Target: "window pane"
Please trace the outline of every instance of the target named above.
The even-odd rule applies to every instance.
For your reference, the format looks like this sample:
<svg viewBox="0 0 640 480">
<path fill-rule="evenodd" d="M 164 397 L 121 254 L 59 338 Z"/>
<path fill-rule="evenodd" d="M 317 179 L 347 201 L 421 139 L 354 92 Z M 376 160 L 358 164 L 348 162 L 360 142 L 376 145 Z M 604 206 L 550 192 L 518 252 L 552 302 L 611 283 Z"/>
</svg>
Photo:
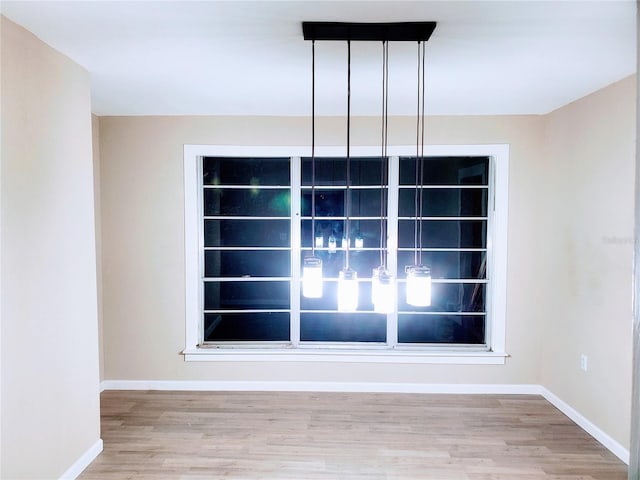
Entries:
<svg viewBox="0 0 640 480">
<path fill-rule="evenodd" d="M 203 157 L 203 185 L 257 185 L 288 186 L 290 181 L 289 158 L 239 158 L 217 157 Z"/>
<path fill-rule="evenodd" d="M 301 313 L 300 328 L 301 341 L 342 342 L 386 342 L 386 316 L 379 314 L 356 314 L 340 313 L 331 315 L 312 313 Z"/>
<path fill-rule="evenodd" d="M 204 216 L 211 216 L 281 216 L 290 216 L 290 189 L 234 189 L 216 188 L 214 189 L 204 189 Z"/>
<path fill-rule="evenodd" d="M 472 344 L 485 344 L 485 316 L 438 315 L 400 314 L 398 318 L 398 343 L 449 343 Z"/>
<path fill-rule="evenodd" d="M 424 162 L 423 180 L 422 185 L 488 185 L 489 161 L 489 157 L 425 157 Z M 415 157 L 404 157 L 400 159 L 400 185 L 415 185 Z"/>
<path fill-rule="evenodd" d="M 204 341 L 290 341 L 290 315 L 285 312 L 261 312 L 259 313 L 250 313 L 204 314 Z"/>
<path fill-rule="evenodd" d="M 231 309 L 289 309 L 289 281 L 258 282 L 246 281 L 235 281 L 233 282 L 204 282 L 204 310 Z"/>
<path fill-rule="evenodd" d="M 431 274 L 433 279 L 486 279 L 486 252 L 481 251 L 463 252 L 437 252 L 427 251 L 422 253 L 422 263 L 431 268 Z M 398 253 L 398 269 L 403 273 L 405 265 L 414 265 L 414 253 L 411 251 L 402 251 Z"/>
<path fill-rule="evenodd" d="M 380 217 L 380 204 L 382 195 L 380 189 L 350 189 L 351 200 L 350 217 Z"/>
<path fill-rule="evenodd" d="M 486 248 L 486 220 L 423 220 L 422 237 L 422 248 Z M 399 220 L 398 224 L 399 232 L 398 243 L 400 248 L 411 248 L 415 247 L 414 232 L 414 220 Z"/>
<path fill-rule="evenodd" d="M 351 185 L 381 185 L 381 158 L 351 158 L 350 162 L 351 166 L 351 170 L 350 179 Z"/>
<path fill-rule="evenodd" d="M 406 284 L 398 282 L 398 311 L 405 311 L 461 312 L 484 312 L 486 284 L 476 284 L 432 283 L 432 290 L 431 307 L 419 307 L 411 306 L 406 303 Z M 400 277 L 404 279 L 404 274 Z"/>
<path fill-rule="evenodd" d="M 380 211 L 381 191 L 378 189 L 350 189 L 349 191 L 351 202 L 350 217 L 380 217 Z M 316 202 L 315 209 L 315 217 L 340 217 L 344 216 L 346 190 L 331 190 L 315 189 Z M 301 208 L 302 216 L 311 217 L 311 189 L 305 189 L 302 193 L 302 203 Z"/>
<path fill-rule="evenodd" d="M 342 186 L 346 185 L 346 158 L 315 158 L 315 185 L 321 185 Z M 380 185 L 381 173 L 381 163 L 380 158 L 352 158 L 350 160 L 351 166 L 350 185 Z M 310 158 L 303 158 L 302 169 L 302 185 L 308 186 L 312 184 L 312 171 Z"/>
<path fill-rule="evenodd" d="M 467 188 L 463 189 L 457 188 L 440 188 L 436 189 L 424 188 L 422 195 L 422 217 L 437 216 L 449 216 L 453 217 L 464 216 L 487 216 L 487 205 L 488 189 Z M 399 217 L 411 217 L 416 216 L 415 199 L 416 189 L 401 189 L 399 193 Z M 418 199 L 420 194 L 418 189 Z"/>
<path fill-rule="evenodd" d="M 205 247 L 218 247 L 223 246 L 232 247 L 253 246 L 276 247 L 288 247 L 290 244 L 289 236 L 290 232 L 290 220 L 241 220 L 233 219 L 231 220 L 204 220 L 204 237 Z"/>
<path fill-rule="evenodd" d="M 257 277 L 290 277 L 290 251 L 253 251 L 249 250 L 241 251 L 213 251 L 209 250 L 205 252 L 205 277 L 240 277 L 244 276 Z"/>
<path fill-rule="evenodd" d="M 315 189 L 315 197 L 316 201 L 315 210 L 315 217 L 343 217 L 345 205 L 345 190 L 331 190 Z M 311 189 L 302 191 L 302 203 L 301 208 L 302 216 L 312 217 Z"/>
<path fill-rule="evenodd" d="M 344 186 L 346 183 L 346 158 L 315 158 L 315 185 L 321 185 Z M 310 158 L 302 158 L 302 185 L 312 185 L 312 163 Z"/>
</svg>

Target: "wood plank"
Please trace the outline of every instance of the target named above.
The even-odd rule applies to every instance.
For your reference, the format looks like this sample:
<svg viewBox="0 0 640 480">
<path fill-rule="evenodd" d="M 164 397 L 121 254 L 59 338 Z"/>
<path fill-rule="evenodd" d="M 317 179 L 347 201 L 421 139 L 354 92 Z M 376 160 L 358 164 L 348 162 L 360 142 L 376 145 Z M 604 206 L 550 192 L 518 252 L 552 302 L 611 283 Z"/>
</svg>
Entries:
<svg viewBox="0 0 640 480">
<path fill-rule="evenodd" d="M 529 395 L 449 395 L 285 392 L 216 392 L 106 391 L 101 397 L 103 452 L 78 478 L 85 480 L 134 479 L 166 479 L 187 480 L 210 479 L 293 479 L 390 480 L 413 479 L 465 480 L 627 480 L 627 466 L 543 398 Z"/>
</svg>

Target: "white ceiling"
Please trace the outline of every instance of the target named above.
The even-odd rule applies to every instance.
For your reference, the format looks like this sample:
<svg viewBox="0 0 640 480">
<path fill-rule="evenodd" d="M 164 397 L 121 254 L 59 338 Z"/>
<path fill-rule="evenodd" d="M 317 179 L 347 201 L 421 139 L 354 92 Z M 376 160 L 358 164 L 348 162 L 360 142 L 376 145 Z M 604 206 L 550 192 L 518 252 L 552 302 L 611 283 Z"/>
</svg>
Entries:
<svg viewBox="0 0 640 480">
<path fill-rule="evenodd" d="M 90 71 L 94 112 L 100 115 L 309 115 L 311 107 L 311 43 L 302 39 L 301 21 L 354 21 L 361 22 L 432 21 L 439 22 L 427 46 L 427 114 L 543 114 L 636 72 L 636 4 L 634 0 L 575 1 L 315 1 L 1 1 L 2 14 L 28 30 Z M 320 115 L 344 115 L 346 108 L 346 45 L 341 42 L 316 42 L 316 112 Z M 352 115 L 379 115 L 381 102 L 381 44 L 355 41 L 352 45 Z M 390 114 L 416 114 L 416 44 L 399 42 L 390 44 Z"/>
</svg>

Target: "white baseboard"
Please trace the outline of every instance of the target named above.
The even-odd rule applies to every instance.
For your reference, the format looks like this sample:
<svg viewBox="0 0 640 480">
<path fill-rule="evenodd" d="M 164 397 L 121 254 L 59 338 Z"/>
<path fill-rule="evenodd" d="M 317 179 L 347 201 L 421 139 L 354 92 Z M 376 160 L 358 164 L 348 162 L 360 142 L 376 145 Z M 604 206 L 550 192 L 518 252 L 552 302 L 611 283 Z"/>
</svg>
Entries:
<svg viewBox="0 0 640 480">
<path fill-rule="evenodd" d="M 404 383 L 352 382 L 300 382 L 292 381 L 288 382 L 256 381 L 142 381 L 120 380 L 104 380 L 101 386 L 101 390 L 161 390 L 187 391 L 300 391 L 323 392 L 399 393 L 478 394 L 528 394 L 541 395 L 541 387 L 537 385 L 521 384 L 438 384 Z"/>
<path fill-rule="evenodd" d="M 630 457 L 630 452 L 625 447 L 615 440 L 594 424 L 572 407 L 554 394 L 541 386 L 541 395 L 548 401 L 594 438 L 626 464 L 629 465 Z"/>
<path fill-rule="evenodd" d="M 163 390 L 186 391 L 300 391 L 323 392 L 400 393 L 449 394 L 494 394 L 521 395 L 525 394 L 542 396 L 610 451 L 628 465 L 630 455 L 628 450 L 572 407 L 541 385 L 531 384 L 432 384 L 410 383 L 344 382 L 323 382 L 219 381 L 168 381 L 106 380 L 101 383 L 101 391 L 108 390 Z"/>
<path fill-rule="evenodd" d="M 103 439 L 98 439 L 79 459 L 75 461 L 73 465 L 66 470 L 60 478 L 60 480 L 75 480 L 85 469 L 103 450 Z"/>
</svg>

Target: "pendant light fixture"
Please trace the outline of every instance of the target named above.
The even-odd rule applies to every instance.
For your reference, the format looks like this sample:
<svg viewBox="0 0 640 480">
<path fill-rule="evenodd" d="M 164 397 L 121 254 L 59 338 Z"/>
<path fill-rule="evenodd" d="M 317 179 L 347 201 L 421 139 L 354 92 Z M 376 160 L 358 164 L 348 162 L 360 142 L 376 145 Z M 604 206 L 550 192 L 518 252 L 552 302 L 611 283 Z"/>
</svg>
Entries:
<svg viewBox="0 0 640 480">
<path fill-rule="evenodd" d="M 388 158 L 387 151 L 388 139 L 387 135 L 388 131 L 388 41 L 382 41 L 383 52 L 382 93 L 381 150 L 380 190 L 380 265 L 372 270 L 372 301 L 375 313 L 391 313 L 395 305 L 395 285 L 394 278 L 387 269 L 387 262 L 386 241 L 387 237 L 386 224 L 387 191 L 385 187 L 388 168 Z"/>
<path fill-rule="evenodd" d="M 345 209 L 345 233 L 346 243 L 344 268 L 339 272 L 337 297 L 338 311 L 348 312 L 357 310 L 358 300 L 358 283 L 357 272 L 349 267 L 350 240 L 350 220 L 349 218 L 351 205 L 350 178 L 350 117 L 351 95 L 351 41 L 347 39 L 347 111 L 346 168 Z"/>
<path fill-rule="evenodd" d="M 345 237 L 342 242 L 342 247 L 345 251 L 345 266 L 339 273 L 338 286 L 338 311 L 356 311 L 358 302 L 358 284 L 357 273 L 349 267 L 349 257 L 350 239 L 349 232 L 350 186 L 350 85 L 351 41 L 382 41 L 385 46 L 385 89 L 388 78 L 388 41 L 417 41 L 422 50 L 422 96 L 420 96 L 420 66 L 419 64 L 418 132 L 420 128 L 420 98 L 422 98 L 422 142 L 424 150 L 424 44 L 430 37 L 436 26 L 436 22 L 361 23 L 325 22 L 302 22 L 304 40 L 346 41 L 348 52 L 347 125 L 347 167 L 345 207 Z M 372 271 L 372 301 L 377 312 L 390 312 L 395 302 L 394 282 L 386 267 L 385 245 L 386 233 L 384 222 L 384 208 L 381 204 L 381 265 Z M 430 268 L 421 264 L 421 239 L 418 247 L 417 225 L 418 209 L 416 205 L 416 238 L 415 265 L 407 266 L 407 301 L 412 305 L 429 305 L 431 280 Z M 387 107 L 385 90 L 384 100 L 384 119 L 382 168 L 386 171 L 388 159 L 386 149 L 387 140 L 386 127 Z M 386 203 L 385 185 L 381 185 L 381 203 Z M 416 195 L 418 195 L 418 175 L 416 175 Z M 420 211 L 420 228 L 422 228 L 422 215 Z M 422 190 L 420 190 L 420 210 L 421 206 Z M 421 169 L 424 155 L 420 159 Z M 416 157 L 416 169 L 418 164 Z"/>
<path fill-rule="evenodd" d="M 328 252 L 332 254 L 337 252 L 337 244 L 336 237 L 335 237 L 332 232 L 328 240 Z"/>
<path fill-rule="evenodd" d="M 312 223 L 311 227 L 312 245 L 312 252 L 310 257 L 306 257 L 303 262 L 302 283 L 302 292 L 304 297 L 309 298 L 321 298 L 323 289 L 322 260 L 315 255 L 315 248 L 322 248 L 322 236 L 318 237 L 316 234 L 315 223 L 315 123 L 315 41 L 312 41 L 312 135 L 311 158 L 311 213 Z"/>
<path fill-rule="evenodd" d="M 425 42 L 418 41 L 418 79 L 416 143 L 415 184 L 414 204 L 415 208 L 414 227 L 414 265 L 405 266 L 406 278 L 406 302 L 410 305 L 420 307 L 431 306 L 431 268 L 422 264 L 423 190 L 424 160 L 424 119 L 425 113 L 424 109 L 425 81 Z"/>
</svg>

